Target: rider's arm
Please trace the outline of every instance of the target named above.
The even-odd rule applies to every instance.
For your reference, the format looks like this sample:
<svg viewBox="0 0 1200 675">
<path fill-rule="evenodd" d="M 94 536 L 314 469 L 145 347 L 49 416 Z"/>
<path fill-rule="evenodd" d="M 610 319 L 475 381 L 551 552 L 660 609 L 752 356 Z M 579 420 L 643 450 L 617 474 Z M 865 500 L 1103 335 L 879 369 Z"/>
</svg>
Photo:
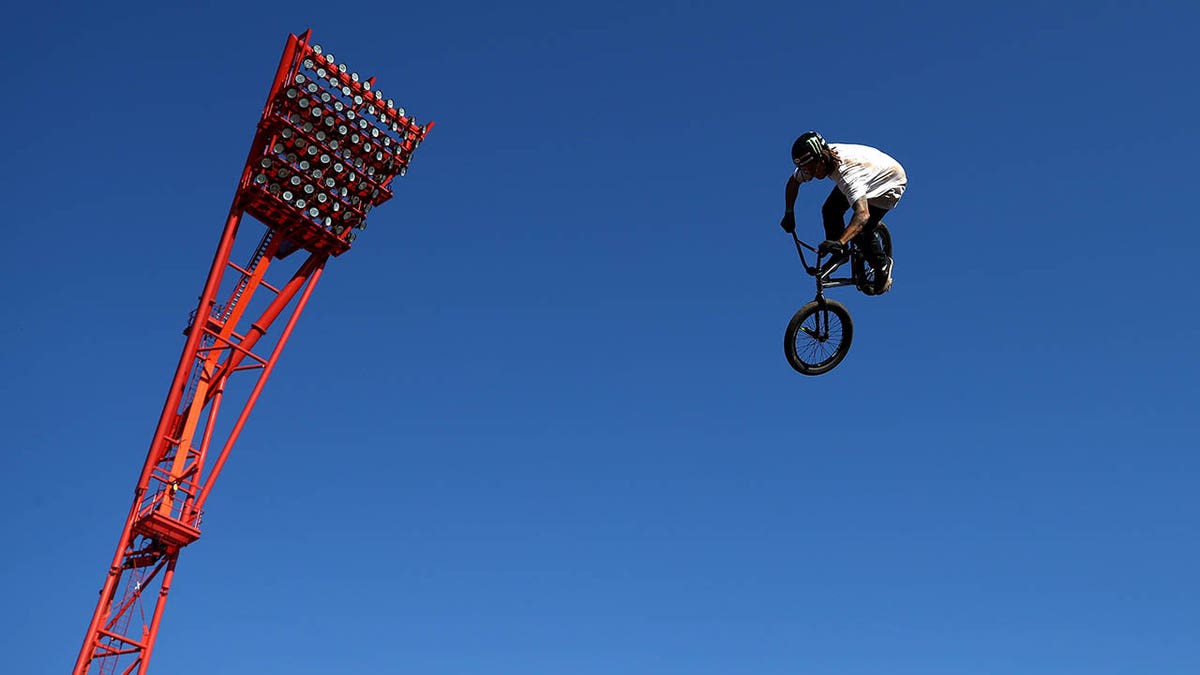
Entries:
<svg viewBox="0 0 1200 675">
<path fill-rule="evenodd" d="M 854 212 L 850 222 L 841 236 L 839 240 L 842 244 L 846 244 L 850 241 L 862 231 L 870 216 L 868 203 L 866 197 L 861 197 L 854 204 Z"/>
<path fill-rule="evenodd" d="M 795 202 L 797 198 L 800 184 L 793 174 L 787 181 L 785 189 L 785 212 L 789 212 L 793 211 Z"/>
</svg>

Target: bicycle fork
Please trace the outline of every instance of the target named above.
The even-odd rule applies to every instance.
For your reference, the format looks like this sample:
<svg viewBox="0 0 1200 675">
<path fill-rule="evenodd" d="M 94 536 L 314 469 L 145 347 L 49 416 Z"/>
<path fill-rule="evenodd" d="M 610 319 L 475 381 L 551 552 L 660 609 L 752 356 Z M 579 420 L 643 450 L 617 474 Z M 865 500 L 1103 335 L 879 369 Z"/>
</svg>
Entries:
<svg viewBox="0 0 1200 675">
<path fill-rule="evenodd" d="M 814 327 L 801 326 L 801 330 L 810 337 L 822 343 L 827 341 L 830 336 L 830 312 L 825 305 L 825 297 L 819 291 L 816 299 L 819 304 L 819 310 L 813 314 L 814 320 Z"/>
</svg>

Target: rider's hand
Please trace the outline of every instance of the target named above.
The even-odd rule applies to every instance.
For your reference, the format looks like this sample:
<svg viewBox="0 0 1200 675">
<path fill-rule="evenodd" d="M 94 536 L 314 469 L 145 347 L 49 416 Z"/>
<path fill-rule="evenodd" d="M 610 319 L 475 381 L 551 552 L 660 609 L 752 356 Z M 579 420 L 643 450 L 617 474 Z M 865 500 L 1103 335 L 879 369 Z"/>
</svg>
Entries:
<svg viewBox="0 0 1200 675">
<path fill-rule="evenodd" d="M 844 254 L 845 246 L 839 241 L 830 239 L 822 242 L 818 247 L 818 255 L 822 255 L 831 254 L 837 256 Z"/>
<path fill-rule="evenodd" d="M 790 234 L 794 234 L 796 225 L 793 211 L 787 211 L 781 221 L 780 224 L 784 231 Z"/>
</svg>

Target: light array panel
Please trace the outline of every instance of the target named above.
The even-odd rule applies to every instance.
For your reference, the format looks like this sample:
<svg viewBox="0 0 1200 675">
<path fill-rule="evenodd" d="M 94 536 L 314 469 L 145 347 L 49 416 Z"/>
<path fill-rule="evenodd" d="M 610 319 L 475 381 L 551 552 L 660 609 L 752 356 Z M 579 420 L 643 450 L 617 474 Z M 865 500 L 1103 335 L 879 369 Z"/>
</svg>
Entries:
<svg viewBox="0 0 1200 675">
<path fill-rule="evenodd" d="M 263 117 L 241 189 L 245 210 L 286 236 L 291 244 L 280 252 L 284 255 L 297 248 L 329 252 L 336 256 L 348 249 L 365 225 L 369 211 L 392 197 L 391 180 L 406 173 L 413 154 L 433 124 L 420 124 L 374 86 L 374 78 L 364 79 L 318 45 L 310 45 L 302 38 L 282 80 L 277 82 Z"/>
</svg>

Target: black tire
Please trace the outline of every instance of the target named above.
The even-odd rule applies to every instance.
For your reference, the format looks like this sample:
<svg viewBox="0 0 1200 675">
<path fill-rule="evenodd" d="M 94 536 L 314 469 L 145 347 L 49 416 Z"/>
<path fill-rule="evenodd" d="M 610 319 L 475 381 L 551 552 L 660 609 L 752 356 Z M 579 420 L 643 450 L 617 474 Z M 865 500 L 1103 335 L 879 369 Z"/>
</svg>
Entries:
<svg viewBox="0 0 1200 675">
<path fill-rule="evenodd" d="M 853 324 L 848 310 L 839 302 L 828 300 L 821 301 L 815 300 L 804 306 L 794 314 L 785 333 L 784 349 L 789 364 L 798 372 L 805 375 L 820 375 L 833 369 L 844 359 L 851 345 L 853 334 Z"/>
<path fill-rule="evenodd" d="M 866 260 L 865 256 L 865 252 L 860 251 L 855 264 L 855 272 L 856 278 L 863 281 L 869 289 L 874 282 L 874 272 Z M 881 240 L 883 250 L 888 257 L 892 257 L 892 241 L 889 230 L 884 223 L 880 222 L 875 231 L 875 236 Z"/>
<path fill-rule="evenodd" d="M 887 256 L 891 257 L 893 253 L 892 239 L 890 235 L 890 231 L 884 223 L 880 222 L 876 229 L 876 236 L 881 238 L 884 251 Z"/>
</svg>

